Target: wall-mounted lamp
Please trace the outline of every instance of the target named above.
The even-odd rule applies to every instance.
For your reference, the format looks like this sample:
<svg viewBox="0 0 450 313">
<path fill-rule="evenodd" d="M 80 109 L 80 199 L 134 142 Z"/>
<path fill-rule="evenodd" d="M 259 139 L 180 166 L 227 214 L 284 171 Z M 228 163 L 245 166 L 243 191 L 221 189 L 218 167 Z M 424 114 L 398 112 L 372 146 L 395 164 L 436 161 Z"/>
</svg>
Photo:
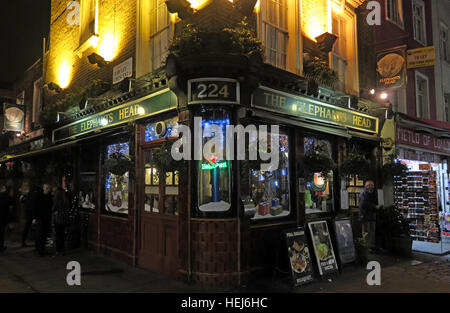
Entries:
<svg viewBox="0 0 450 313">
<path fill-rule="evenodd" d="M 185 0 L 166 0 L 166 2 L 165 2 L 169 12 L 174 13 L 178 13 L 179 18 L 184 19 L 192 15 L 193 15 L 194 11 L 189 2 Z"/>
<path fill-rule="evenodd" d="M 54 91 L 58 93 L 62 91 L 62 88 L 57 84 L 53 82 L 50 82 L 46 84 L 47 88 L 50 90 Z"/>
<path fill-rule="evenodd" d="M 99 55 L 95 53 L 92 53 L 87 57 L 90 63 L 93 64 L 97 64 L 97 66 L 101 68 L 102 67 L 106 66 L 108 63 L 104 58 Z"/>
</svg>

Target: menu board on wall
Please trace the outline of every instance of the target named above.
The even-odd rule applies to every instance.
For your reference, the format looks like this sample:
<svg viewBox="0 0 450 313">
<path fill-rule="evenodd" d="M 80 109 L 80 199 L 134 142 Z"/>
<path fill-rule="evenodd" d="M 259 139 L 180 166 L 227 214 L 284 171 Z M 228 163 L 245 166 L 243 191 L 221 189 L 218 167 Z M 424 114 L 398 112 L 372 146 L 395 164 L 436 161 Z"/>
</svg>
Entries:
<svg viewBox="0 0 450 313">
<path fill-rule="evenodd" d="M 293 280 L 294 285 L 297 286 L 310 282 L 314 280 L 313 273 L 313 269 L 306 235 L 304 229 L 300 228 L 284 231 L 285 239 L 288 255 L 290 262 L 291 272 Z"/>
<path fill-rule="evenodd" d="M 338 271 L 338 267 L 333 248 L 330 235 L 326 221 L 319 221 L 308 223 L 310 231 L 314 249 L 315 254 L 318 265 L 320 275 L 324 275 L 331 274 Z"/>
<path fill-rule="evenodd" d="M 347 220 L 335 220 L 335 231 L 338 247 L 338 252 L 341 263 L 344 264 L 349 263 L 355 261 L 355 249 L 353 241 L 353 235 L 352 228 L 350 220 L 346 219 Z"/>
</svg>

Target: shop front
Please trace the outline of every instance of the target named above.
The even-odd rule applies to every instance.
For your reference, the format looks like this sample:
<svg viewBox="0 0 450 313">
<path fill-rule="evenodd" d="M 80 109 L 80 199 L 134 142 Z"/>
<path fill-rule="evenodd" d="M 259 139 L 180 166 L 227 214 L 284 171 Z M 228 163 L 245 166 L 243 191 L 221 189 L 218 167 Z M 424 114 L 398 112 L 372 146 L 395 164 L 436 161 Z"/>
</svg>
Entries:
<svg viewBox="0 0 450 313">
<path fill-rule="evenodd" d="M 333 259 L 337 268 L 339 263 L 331 251 L 343 252 L 337 249 L 336 222 L 345 220 L 351 229 L 358 206 L 354 183 L 364 186 L 359 177 L 345 178 L 339 175 L 339 165 L 349 152 L 356 151 L 365 156 L 373 171 L 372 179 L 377 181 L 380 141 L 378 136 L 379 118 L 331 104 L 331 98 L 321 98 L 289 92 L 281 88 L 264 84 L 252 89 L 242 88 L 240 81 L 227 77 L 203 77 L 186 78 L 186 107 L 178 115 L 178 123 L 188 126 L 190 132 L 192 160 L 188 162 L 185 190 L 181 190 L 183 178 L 169 170 L 167 176 L 154 176 L 155 169 L 151 165 L 152 152 L 160 146 L 162 137 L 151 135 L 152 140 L 141 145 L 141 171 L 145 171 L 145 183 L 142 187 L 145 206 L 141 205 L 141 223 L 156 223 L 160 226 L 148 227 L 148 234 L 143 236 L 156 240 L 168 235 L 178 239 L 180 268 L 179 274 L 196 283 L 211 285 L 232 285 L 243 284 L 256 276 L 272 274 L 277 265 L 278 253 L 282 245 L 282 233 L 300 228 L 309 235 L 308 224 L 325 223 L 329 239 L 326 258 Z M 316 164 L 306 165 L 306 157 L 320 153 L 320 159 L 335 163 L 314 171 Z M 178 195 L 178 210 L 173 217 L 170 213 L 171 194 L 176 194 L 183 193 L 183 201 Z M 168 124 L 168 119 L 141 126 L 141 130 L 156 129 L 159 123 Z M 171 242 L 171 247 L 163 246 L 168 242 L 164 240 L 157 246 L 168 251 L 175 248 L 176 242 Z M 212 155 L 205 154 L 205 148 L 215 144 Z M 178 220 L 178 234 L 171 226 Z M 313 233 L 314 243 L 320 237 Z M 316 228 L 311 226 L 311 232 L 319 232 Z M 272 136 L 276 126 L 278 133 Z M 285 256 L 280 250 L 280 259 Z M 253 150 L 255 157 L 250 159 Z M 246 158 L 240 158 L 242 152 Z"/>
<path fill-rule="evenodd" d="M 396 150 L 398 161 L 407 165 L 408 171 L 404 176 L 394 178 L 394 201 L 408 218 L 410 223 L 410 231 L 413 242 L 413 250 L 437 254 L 442 254 L 450 251 L 450 242 L 448 221 L 450 213 L 448 185 L 448 159 L 450 155 L 450 142 L 447 129 L 401 116 L 396 124 Z"/>
</svg>

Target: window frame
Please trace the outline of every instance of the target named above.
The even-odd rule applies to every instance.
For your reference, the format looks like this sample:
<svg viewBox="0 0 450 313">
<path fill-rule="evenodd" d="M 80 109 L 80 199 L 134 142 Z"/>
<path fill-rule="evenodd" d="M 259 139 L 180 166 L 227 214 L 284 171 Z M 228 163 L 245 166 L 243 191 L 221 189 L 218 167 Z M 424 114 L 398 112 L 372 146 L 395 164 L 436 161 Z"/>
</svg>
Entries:
<svg viewBox="0 0 450 313">
<path fill-rule="evenodd" d="M 386 20 L 404 30 L 404 24 L 405 24 L 404 20 L 403 5 L 401 0 L 386 0 L 385 10 L 385 14 Z M 393 19 L 389 16 L 388 7 L 388 3 L 390 2 L 394 3 L 395 1 L 397 4 L 397 9 L 396 14 L 397 12 L 397 16 L 400 20 L 400 23 L 394 19 Z"/>
<path fill-rule="evenodd" d="M 134 154 L 133 143 L 128 135 L 124 135 L 120 134 L 120 135 L 113 136 L 104 140 L 101 149 L 101 162 L 102 166 L 101 173 L 101 196 L 100 208 L 99 212 L 101 216 L 110 217 L 115 217 L 123 219 L 129 219 L 132 215 L 132 211 L 134 207 L 133 201 L 130 200 L 130 193 L 133 194 L 132 186 L 134 178 L 129 171 L 128 176 L 128 213 L 119 213 L 106 210 L 106 184 L 109 173 L 102 168 L 107 157 L 108 146 L 125 143 L 127 143 L 129 151 L 128 154 L 129 156 L 133 157 Z"/>
<path fill-rule="evenodd" d="M 286 70 L 287 69 L 288 47 L 289 36 L 288 23 L 288 0 L 259 0 L 261 1 L 260 8 L 257 19 L 258 21 L 259 38 L 264 43 L 266 56 L 266 63 L 278 68 Z M 284 25 L 277 25 L 269 20 L 269 9 L 268 2 L 275 2 L 277 6 L 276 19 L 280 22 L 280 6 L 286 6 L 283 8 L 284 14 Z M 271 34 L 272 29 L 276 35 L 276 47 L 274 50 L 266 44 Z M 275 62 L 271 62 L 269 58 L 269 51 L 275 51 Z M 282 41 L 285 47 L 280 47 Z M 281 1 L 284 1 L 284 4 L 280 4 Z"/>
<path fill-rule="evenodd" d="M 151 60 L 151 69 L 154 70 L 160 69 L 164 64 L 163 52 L 168 56 L 168 48 L 169 42 L 173 35 L 173 23 L 169 12 L 165 3 L 161 5 L 158 4 L 158 0 L 155 0 L 156 7 L 152 6 L 150 7 L 149 18 L 150 26 L 149 35 L 149 41 Z M 155 66 L 155 44 L 154 39 L 165 32 L 166 30 L 168 34 L 167 39 L 167 48 L 164 52 L 161 46 L 161 42 L 160 40 L 159 53 L 159 63 Z M 159 15 L 160 7 L 163 7 L 166 12 L 167 24 L 159 30 Z M 154 22 L 155 28 L 154 32 L 152 28 Z"/>
<path fill-rule="evenodd" d="M 33 94 L 32 113 L 31 122 L 35 125 L 39 125 L 39 115 L 42 108 L 42 93 L 43 81 L 43 77 L 41 77 L 33 82 Z M 37 108 L 37 102 L 39 102 L 39 106 Z"/>
<path fill-rule="evenodd" d="M 450 61 L 449 56 L 449 38 L 448 33 L 449 29 L 447 25 L 442 22 L 440 22 L 439 34 L 440 48 L 441 59 L 448 62 Z M 443 32 L 444 30 L 446 35 L 445 38 L 445 44 L 444 41 L 444 37 L 442 36 Z M 445 48 L 445 54 L 444 51 L 444 46 Z"/>
<path fill-rule="evenodd" d="M 421 118 L 430 119 L 431 114 L 430 109 L 430 93 L 429 78 L 425 75 L 419 72 L 420 71 L 415 71 L 415 85 L 416 91 L 415 89 L 416 103 L 416 117 Z M 419 116 L 419 90 L 418 85 L 419 79 L 426 81 L 427 95 L 426 93 L 427 107 L 427 116 Z"/>
<path fill-rule="evenodd" d="M 98 0 L 80 0 L 80 15 L 79 38 L 79 47 L 83 46 L 86 42 L 89 42 L 91 37 L 94 36 L 98 36 L 98 10 L 99 4 Z M 89 3 L 89 12 L 92 8 L 91 7 L 92 2 L 90 1 L 93 1 L 95 6 L 94 11 L 94 18 L 90 20 L 85 24 L 84 20 L 86 17 L 85 15 L 88 10 L 84 10 L 84 6 L 88 3 Z M 90 30 L 89 31 L 89 27 L 92 22 L 94 22 L 94 29 L 92 34 Z M 85 32 L 89 32 L 89 34 L 86 39 L 85 37 L 84 39 Z"/>
<path fill-rule="evenodd" d="M 425 3 L 421 0 L 413 0 L 412 3 L 412 12 L 413 32 L 413 36 L 416 41 L 426 46 L 427 44 L 426 24 Z M 421 15 L 422 21 L 421 19 L 422 25 L 421 32 L 423 36 L 422 41 L 421 39 L 417 37 L 416 20 L 417 17 L 415 13 L 415 6 L 417 6 L 421 8 Z"/>
<path fill-rule="evenodd" d="M 444 93 L 444 106 L 445 120 L 446 122 L 450 122 L 450 93 Z"/>
</svg>

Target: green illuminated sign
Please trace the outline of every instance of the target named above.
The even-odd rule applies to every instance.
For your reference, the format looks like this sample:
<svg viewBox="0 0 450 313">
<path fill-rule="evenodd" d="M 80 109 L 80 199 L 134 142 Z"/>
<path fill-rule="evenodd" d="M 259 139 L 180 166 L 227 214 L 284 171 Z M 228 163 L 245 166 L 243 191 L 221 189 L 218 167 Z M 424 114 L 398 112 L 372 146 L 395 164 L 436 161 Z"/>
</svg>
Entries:
<svg viewBox="0 0 450 313">
<path fill-rule="evenodd" d="M 252 99 L 252 106 L 255 107 L 291 115 L 303 118 L 306 118 L 323 122 L 336 124 L 372 133 L 378 133 L 378 118 L 350 110 L 320 102 L 315 100 L 293 95 L 261 86 L 254 91 Z"/>
<path fill-rule="evenodd" d="M 142 98 L 94 115 L 64 126 L 53 131 L 52 141 L 57 142 L 66 139 L 84 134 L 100 129 L 112 126 L 117 125 L 137 119 L 146 117 L 176 108 L 177 104 L 177 98 L 175 94 L 167 89 L 165 89 Z"/>
<path fill-rule="evenodd" d="M 202 163 L 202 165 L 201 169 L 204 170 L 209 170 L 217 168 L 227 168 L 227 162 L 225 161 L 220 162 L 216 163 L 213 165 L 206 163 Z"/>
</svg>

